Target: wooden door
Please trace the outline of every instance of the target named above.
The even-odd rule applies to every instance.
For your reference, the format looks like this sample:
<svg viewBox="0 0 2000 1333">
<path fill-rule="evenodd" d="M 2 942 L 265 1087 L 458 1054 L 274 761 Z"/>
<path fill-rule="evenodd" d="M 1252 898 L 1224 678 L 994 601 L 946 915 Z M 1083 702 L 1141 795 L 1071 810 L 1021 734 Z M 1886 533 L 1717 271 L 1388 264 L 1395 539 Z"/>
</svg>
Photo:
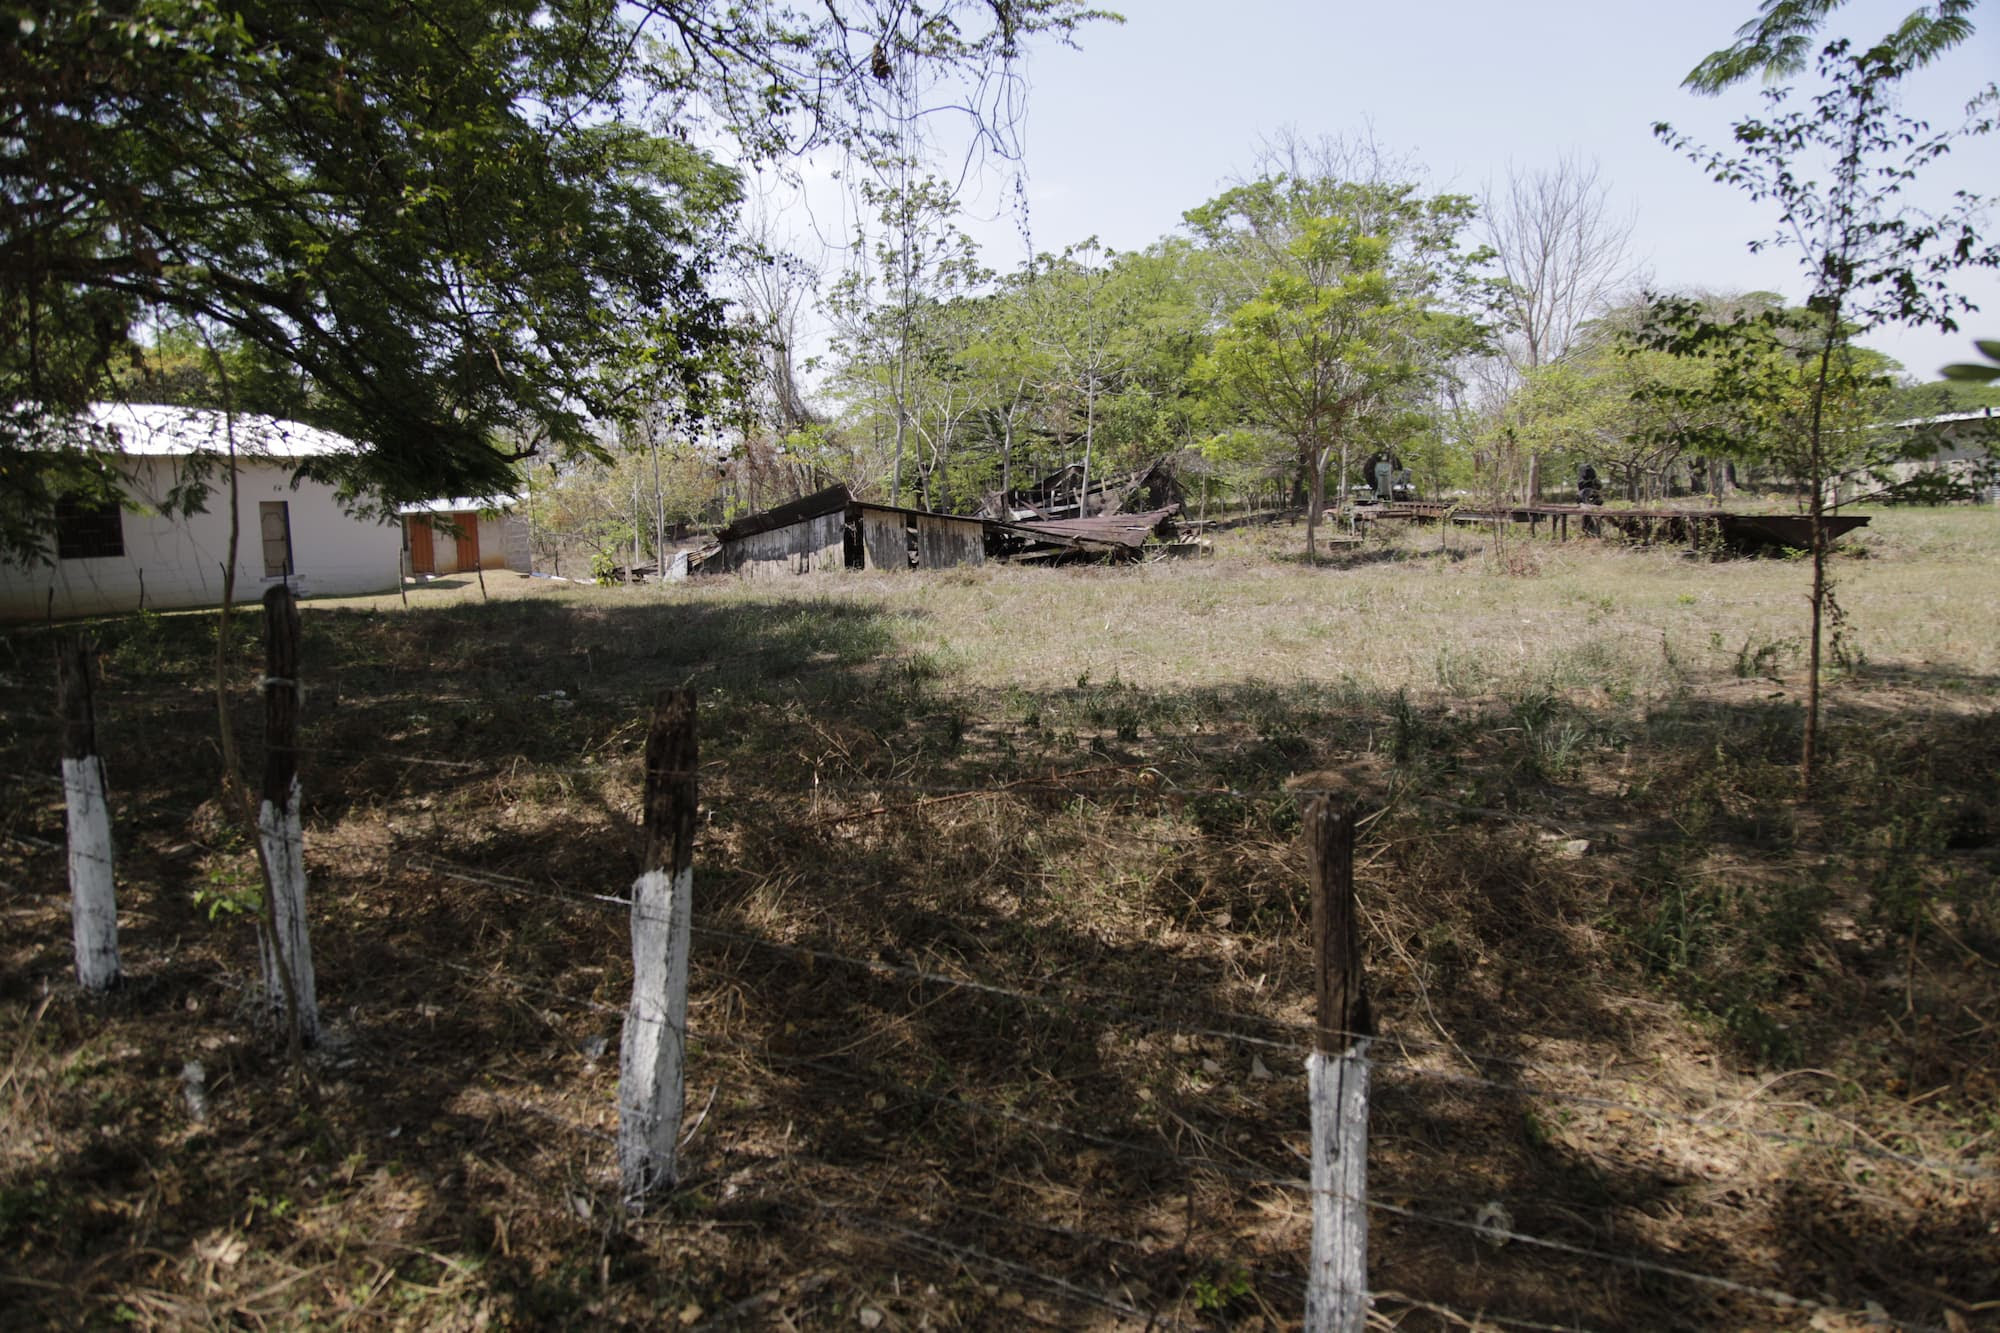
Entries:
<svg viewBox="0 0 2000 1333">
<path fill-rule="evenodd" d="M 271 578 L 287 577 L 294 572 L 287 501 L 266 501 L 259 504 L 260 531 L 265 576 Z"/>
<path fill-rule="evenodd" d="M 475 511 L 452 515 L 459 531 L 456 546 L 456 569 L 461 572 L 472 572 L 480 569 L 480 557 L 478 535 L 478 515 Z"/>
<path fill-rule="evenodd" d="M 436 571 L 433 531 L 426 518 L 410 518 L 405 520 L 408 534 L 411 570 L 414 575 L 434 575 Z"/>
</svg>

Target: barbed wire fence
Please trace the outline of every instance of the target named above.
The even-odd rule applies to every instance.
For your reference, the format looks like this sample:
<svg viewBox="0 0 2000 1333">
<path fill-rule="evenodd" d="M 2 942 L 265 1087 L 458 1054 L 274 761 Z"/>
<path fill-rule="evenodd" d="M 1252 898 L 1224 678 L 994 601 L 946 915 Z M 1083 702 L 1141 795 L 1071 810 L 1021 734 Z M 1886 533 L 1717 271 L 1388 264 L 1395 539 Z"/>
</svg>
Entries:
<svg viewBox="0 0 2000 1333">
<path fill-rule="evenodd" d="M 1944 1160 L 1891 1148 L 1861 1126 L 1816 1112 L 1841 1134 L 1796 1133 L 1743 1122 L 1738 1102 L 1699 1107 L 1640 1098 L 1657 1084 L 1609 1070 L 1558 1064 L 1399 1031 L 1377 1033 L 1350 1017 L 1314 1023 L 1209 1008 L 1067 979 L 1041 986 L 848 952 L 834 945 L 776 939 L 694 916 L 686 930 L 708 944 L 902 983 L 929 994 L 995 1001 L 1117 1029 L 1155 1032 L 1216 1044 L 1261 1068 L 1265 1057 L 1307 1062 L 1331 1040 L 1361 1048 L 1386 1087 L 1429 1087 L 1614 1113 L 1633 1121 L 1741 1137 L 1790 1150 L 1834 1154 L 1960 1180 L 1989 1181 L 1993 1173 L 1974 1159 Z M 1023 1129 L 1238 1190 L 1263 1191 L 1309 1208 L 1335 1192 L 1313 1184 L 1308 1157 L 1277 1134 L 1259 1149 L 1189 1150 L 1165 1134 L 1146 1140 L 971 1094 L 951 1082 L 927 1087 L 854 1054 L 901 1019 L 891 1014 L 878 1034 L 860 1033 L 840 1052 L 805 1055 L 703 1024 L 656 993 L 620 1006 L 430 954 L 412 962 L 601 1017 L 659 1016 L 689 1074 L 706 1051 L 731 1051 L 765 1070 L 790 1070 L 826 1084 L 856 1084 L 888 1102 Z M 912 1255 L 1028 1286 L 1059 1305 L 1081 1305 L 1156 1326 L 1205 1322 L 1205 1303 L 1230 1296 L 1221 1289 L 1173 1296 L 1123 1280 L 1115 1266 L 1086 1280 L 977 1242 L 1019 1230 L 1139 1256 L 1146 1268 L 1162 1248 L 1140 1237 L 971 1206 L 947 1195 L 933 1211 L 968 1220 L 958 1229 L 940 1229 L 937 1217 L 898 1217 L 826 1198 L 779 1201 L 795 1216 L 852 1225 Z M 1506 1199 L 1495 1199 L 1469 1217 L 1400 1201 L 1411 1193 L 1400 1187 L 1333 1201 L 1487 1247 L 1512 1245 L 1786 1310 L 1849 1316 L 1853 1311 L 1784 1289 L 1781 1280 L 1755 1281 L 1517 1227 Z M 909 816 L 936 808 L 1027 792 L 1144 794 L 1167 800 L 1214 794 L 1299 799 L 1301 792 L 1179 781 L 1159 765 L 1090 764 L 983 786 L 935 785 L 862 773 L 839 785 L 841 810 L 817 809 L 803 822 L 821 828 Z M 674 908 L 616 892 L 593 892 L 419 851 L 397 854 L 390 868 L 577 911 L 621 914 L 644 951 L 667 947 L 646 932 L 669 924 Z M 495 776 L 508 772 L 627 781 L 638 754 L 621 754 L 601 763 L 561 766 L 452 760 L 408 752 L 279 744 L 290 760 L 318 757 Z M 637 1189 L 623 1135 L 537 1102 L 532 1086 L 515 1095 L 478 1090 L 494 1108 L 535 1118 L 616 1151 L 626 1201 L 638 1204 L 651 1189 L 698 1181 L 701 1167 L 683 1181 L 673 1160 L 647 1163 Z M 1282 1323 L 1312 1304 L 1303 1253 L 1297 1266 L 1239 1265 L 1256 1279 L 1245 1292 Z M 1454 1304 L 1430 1293 L 1372 1293 L 1465 1327 L 1579 1328 Z M 692 785 L 710 766 L 674 770 L 647 763 L 649 776 L 686 781 L 686 809 L 663 816 L 645 796 L 646 827 L 656 831 L 662 818 L 693 820 Z M 815 1157 L 799 1165 L 843 1179 L 865 1197 L 865 1165 Z M 114 860 L 107 844 L 67 847 L 71 866 Z M 7 829 L 0 836 L 38 853 L 63 851 L 47 839 Z M 674 1148 L 683 1148 L 711 1122 L 712 1097 Z M 715 1317 L 740 1317 L 775 1298 L 760 1293 Z M 816 780 L 793 795 L 826 795 L 835 785 Z M 1181 1120 L 1197 1145 L 1222 1141 Z M 680 1088 L 671 1119 L 679 1137 Z M 1322 1321 L 1313 1327 L 1360 1326 Z"/>
</svg>

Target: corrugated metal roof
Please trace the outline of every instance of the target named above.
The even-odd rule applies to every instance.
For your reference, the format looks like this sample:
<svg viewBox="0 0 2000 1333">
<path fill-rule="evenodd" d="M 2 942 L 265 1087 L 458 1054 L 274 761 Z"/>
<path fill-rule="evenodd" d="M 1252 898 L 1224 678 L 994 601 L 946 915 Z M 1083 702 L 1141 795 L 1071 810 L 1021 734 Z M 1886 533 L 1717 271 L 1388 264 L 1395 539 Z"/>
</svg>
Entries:
<svg viewBox="0 0 2000 1333">
<path fill-rule="evenodd" d="M 98 403 L 89 410 L 90 425 L 115 430 L 122 453 L 140 456 L 181 456 L 229 453 L 233 433 L 235 450 L 241 455 L 289 459 L 359 453 L 362 446 L 346 437 L 300 423 L 257 414 L 236 414 L 233 421 L 222 411 L 159 405 Z M 83 436 L 73 442 L 83 447 L 96 447 L 99 441 Z"/>
<path fill-rule="evenodd" d="M 2000 417 L 1991 406 L 1981 408 L 1885 423 L 1888 428 L 1918 428 L 1927 426 L 1951 424 L 1970 421 L 1992 420 L 2000 423 Z"/>
<path fill-rule="evenodd" d="M 850 492 L 843 486 L 836 485 L 798 500 L 738 519 L 721 529 L 717 536 L 725 542 L 779 529 L 799 522 L 844 510 L 851 501 Z"/>
<path fill-rule="evenodd" d="M 400 505 L 395 512 L 400 516 L 469 512 L 490 512 L 510 509 L 518 505 L 518 496 L 493 496 L 489 497 L 459 497 L 421 501 Z"/>
</svg>

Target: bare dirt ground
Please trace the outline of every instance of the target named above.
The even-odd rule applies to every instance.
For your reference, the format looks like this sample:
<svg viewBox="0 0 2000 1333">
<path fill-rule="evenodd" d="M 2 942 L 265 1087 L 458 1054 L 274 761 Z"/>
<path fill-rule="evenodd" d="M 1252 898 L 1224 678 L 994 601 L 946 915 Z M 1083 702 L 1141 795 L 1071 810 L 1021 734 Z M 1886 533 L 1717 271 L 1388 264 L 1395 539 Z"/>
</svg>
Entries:
<svg viewBox="0 0 2000 1333">
<path fill-rule="evenodd" d="M 12 1327 L 448 1327 L 1279 1328 L 1298 1324 L 1308 1227 L 1304 1077 L 1311 995 L 1298 819 L 1304 792 L 1333 790 L 1364 815 L 1357 867 L 1380 1040 L 1371 1152 L 1373 1320 L 1382 1327 L 1813 1328 L 2000 1326 L 2000 652 L 1989 620 L 2000 534 L 1983 515 L 1886 517 L 1841 574 L 1851 638 L 1829 695 L 1830 766 L 1816 802 L 1795 799 L 1802 569 L 1579 544 L 1510 555 L 1413 539 L 1314 570 L 1251 540 L 1200 566 L 603 590 L 504 576 L 354 603 L 306 603 L 305 789 L 313 939 L 328 1039 L 294 1072 L 254 990 L 253 858 L 218 801 L 212 614 L 95 623 L 99 727 L 119 822 L 122 989 L 90 1000 L 71 981 L 48 628 L 6 634 L 0 744 L 12 782 L 0 839 L 0 1322 Z M 639 753 L 654 692 L 687 683 L 699 690 L 702 764 L 686 1180 L 644 1217 L 619 1208 L 613 1147 L 618 1031 L 632 973 L 623 909 L 638 850 Z M 238 617 L 228 696 L 254 753 L 261 651 L 255 616 Z M 191 1114 L 182 1071 L 203 1064 L 207 1115 Z"/>
</svg>

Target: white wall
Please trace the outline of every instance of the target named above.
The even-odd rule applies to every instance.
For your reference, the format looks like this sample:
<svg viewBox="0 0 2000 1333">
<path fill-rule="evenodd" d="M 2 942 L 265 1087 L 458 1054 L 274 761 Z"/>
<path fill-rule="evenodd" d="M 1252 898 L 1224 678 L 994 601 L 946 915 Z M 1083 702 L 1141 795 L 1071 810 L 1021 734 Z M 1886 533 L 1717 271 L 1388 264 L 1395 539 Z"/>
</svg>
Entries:
<svg viewBox="0 0 2000 1333">
<path fill-rule="evenodd" d="M 205 511 L 182 519 L 126 510 L 122 515 L 124 554 L 120 557 L 56 560 L 33 568 L 0 561 L 0 620 L 38 619 L 52 612 L 57 617 L 127 611 L 145 609 L 219 605 L 230 530 L 227 472 L 214 469 Z M 395 526 L 348 516 L 328 485 L 307 481 L 291 487 L 294 463 L 246 461 L 239 464 L 239 536 L 235 599 L 254 604 L 276 579 L 266 579 L 259 523 L 259 501 L 285 501 L 289 507 L 295 591 L 302 595 L 346 595 L 393 590 L 397 585 L 401 541 Z M 134 498 L 155 508 L 174 482 L 184 459 L 129 457 L 121 461 Z"/>
</svg>

